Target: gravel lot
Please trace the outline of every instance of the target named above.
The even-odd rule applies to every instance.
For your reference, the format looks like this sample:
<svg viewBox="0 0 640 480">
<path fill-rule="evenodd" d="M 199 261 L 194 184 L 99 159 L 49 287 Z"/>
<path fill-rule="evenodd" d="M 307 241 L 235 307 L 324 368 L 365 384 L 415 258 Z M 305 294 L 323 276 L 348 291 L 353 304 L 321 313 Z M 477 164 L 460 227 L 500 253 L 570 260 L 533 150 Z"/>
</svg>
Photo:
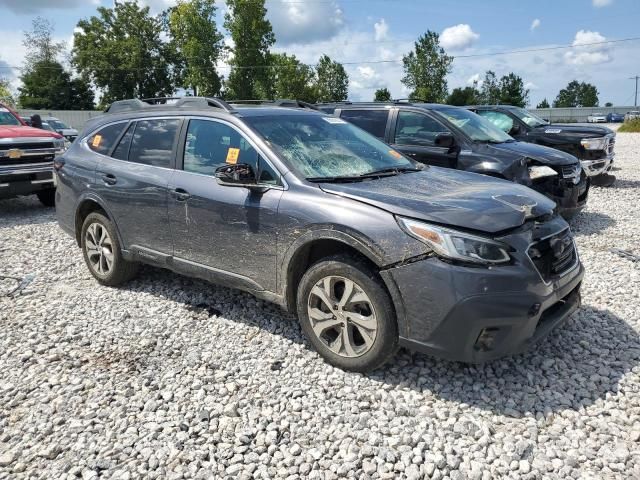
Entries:
<svg viewBox="0 0 640 480">
<path fill-rule="evenodd" d="M 122 290 L 100 287 L 89 274 L 72 239 L 58 230 L 53 213 L 30 198 L 0 202 L 0 275 L 19 277 L 34 274 L 33 281 L 16 298 L 0 295 L 0 478 L 347 478 L 640 478 L 640 264 L 610 252 L 614 246 L 640 254 L 640 134 L 619 134 L 617 148 L 618 183 L 611 189 L 593 188 L 588 207 L 573 223 L 586 271 L 583 309 L 532 351 L 476 368 L 401 351 L 393 363 L 369 375 L 346 373 L 326 365 L 304 341 L 298 324 L 275 307 L 245 294 L 147 267 L 138 279 Z M 5 278 L 0 286 L 5 292 L 16 284 Z"/>
</svg>

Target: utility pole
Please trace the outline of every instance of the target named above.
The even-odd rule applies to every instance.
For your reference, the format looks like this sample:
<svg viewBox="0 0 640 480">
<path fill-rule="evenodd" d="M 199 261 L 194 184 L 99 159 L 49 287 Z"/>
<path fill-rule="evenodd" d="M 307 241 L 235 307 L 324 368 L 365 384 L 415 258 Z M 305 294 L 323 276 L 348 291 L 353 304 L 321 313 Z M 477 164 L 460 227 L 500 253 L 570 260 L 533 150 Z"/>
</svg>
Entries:
<svg viewBox="0 0 640 480">
<path fill-rule="evenodd" d="M 638 107 L 638 81 L 640 77 L 640 76 L 636 75 L 635 77 L 631 77 L 628 79 L 635 80 L 635 99 L 634 106 Z"/>
</svg>

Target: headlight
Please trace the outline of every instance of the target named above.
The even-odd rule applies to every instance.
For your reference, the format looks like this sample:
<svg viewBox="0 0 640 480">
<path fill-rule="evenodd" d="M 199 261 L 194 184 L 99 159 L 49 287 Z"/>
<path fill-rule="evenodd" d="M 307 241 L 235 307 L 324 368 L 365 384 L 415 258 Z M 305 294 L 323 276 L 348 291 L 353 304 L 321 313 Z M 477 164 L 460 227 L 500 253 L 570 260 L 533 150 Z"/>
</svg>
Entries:
<svg viewBox="0 0 640 480">
<path fill-rule="evenodd" d="M 590 150 L 602 150 L 605 148 L 607 140 L 605 137 L 582 139 L 581 144 L 585 149 Z"/>
<path fill-rule="evenodd" d="M 534 180 L 545 177 L 553 176 L 558 175 L 556 171 L 550 167 L 546 166 L 530 166 L 528 170 L 530 178 Z"/>
<path fill-rule="evenodd" d="M 510 257 L 507 252 L 508 246 L 493 240 L 456 231 L 405 218 L 398 218 L 398 222 L 407 233 L 428 245 L 437 254 L 446 258 L 467 262 L 489 265 L 502 264 L 510 261 Z"/>
<path fill-rule="evenodd" d="M 64 137 L 59 139 L 57 138 L 53 140 L 53 144 L 56 151 L 56 154 L 61 154 L 62 152 L 63 154 L 66 149 L 65 145 L 65 141 Z"/>
</svg>

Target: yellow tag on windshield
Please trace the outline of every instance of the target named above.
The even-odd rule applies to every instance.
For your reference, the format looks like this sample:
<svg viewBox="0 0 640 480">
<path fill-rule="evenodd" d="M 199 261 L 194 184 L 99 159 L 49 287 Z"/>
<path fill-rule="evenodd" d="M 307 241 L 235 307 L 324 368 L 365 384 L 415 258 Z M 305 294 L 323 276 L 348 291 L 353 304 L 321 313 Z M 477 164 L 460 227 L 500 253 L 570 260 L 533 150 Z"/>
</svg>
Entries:
<svg viewBox="0 0 640 480">
<path fill-rule="evenodd" d="M 396 151 L 392 150 L 389 150 L 389 154 L 393 157 L 397 159 L 401 159 L 403 158 L 401 154 Z"/>
<path fill-rule="evenodd" d="M 240 151 L 240 149 L 236 148 L 230 148 L 229 147 L 228 152 L 226 159 L 226 163 L 232 164 L 236 164 L 238 160 Z"/>
<path fill-rule="evenodd" d="M 101 143 L 102 138 L 101 135 L 98 134 L 94 136 L 92 142 L 92 146 L 97 147 L 99 147 Z"/>
</svg>

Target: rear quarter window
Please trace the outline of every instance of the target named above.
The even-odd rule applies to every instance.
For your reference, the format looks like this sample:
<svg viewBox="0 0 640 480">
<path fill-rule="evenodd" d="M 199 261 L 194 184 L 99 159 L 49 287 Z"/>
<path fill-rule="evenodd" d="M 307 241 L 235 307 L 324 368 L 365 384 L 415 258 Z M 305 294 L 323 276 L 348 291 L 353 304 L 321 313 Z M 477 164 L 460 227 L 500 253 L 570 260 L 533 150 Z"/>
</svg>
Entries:
<svg viewBox="0 0 640 480">
<path fill-rule="evenodd" d="M 343 110 L 340 115 L 341 118 L 359 127 L 380 139 L 384 139 L 389 112 L 388 110 Z"/>
<path fill-rule="evenodd" d="M 127 126 L 127 122 L 122 122 L 104 127 L 87 139 L 87 144 L 90 149 L 96 152 L 107 156 L 118 140 L 121 134 Z"/>
</svg>

